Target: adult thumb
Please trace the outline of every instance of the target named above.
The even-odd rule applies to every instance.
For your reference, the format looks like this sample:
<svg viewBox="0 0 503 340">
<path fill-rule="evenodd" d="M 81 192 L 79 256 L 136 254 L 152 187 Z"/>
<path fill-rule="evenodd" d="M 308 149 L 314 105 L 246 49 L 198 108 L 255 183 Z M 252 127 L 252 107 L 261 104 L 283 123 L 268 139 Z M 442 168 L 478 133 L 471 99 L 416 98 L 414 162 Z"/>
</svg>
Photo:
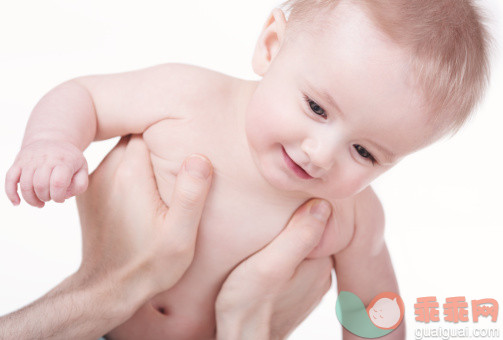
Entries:
<svg viewBox="0 0 503 340">
<path fill-rule="evenodd" d="M 248 259 L 249 265 L 258 269 L 258 272 L 262 273 L 274 280 L 287 280 L 291 278 L 299 264 L 303 261 L 315 246 L 319 243 L 331 212 L 331 206 L 327 201 L 319 199 L 312 199 L 298 209 L 282 232 L 264 248 Z"/>
<path fill-rule="evenodd" d="M 168 225 L 175 228 L 180 240 L 184 240 L 188 242 L 194 242 L 207 196 L 211 183 L 213 168 L 210 161 L 202 155 L 195 154 L 188 157 L 184 162 L 179 172 L 176 180 L 170 206 L 166 218 Z"/>
</svg>

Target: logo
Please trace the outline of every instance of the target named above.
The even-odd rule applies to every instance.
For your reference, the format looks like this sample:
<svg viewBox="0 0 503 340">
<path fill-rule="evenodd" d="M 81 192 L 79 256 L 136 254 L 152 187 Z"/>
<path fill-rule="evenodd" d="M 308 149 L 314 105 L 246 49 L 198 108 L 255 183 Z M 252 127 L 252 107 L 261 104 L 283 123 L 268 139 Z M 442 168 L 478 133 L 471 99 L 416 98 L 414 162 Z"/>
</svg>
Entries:
<svg viewBox="0 0 503 340">
<path fill-rule="evenodd" d="M 415 339 L 436 339 L 440 338 L 446 340 L 450 339 L 467 338 L 471 339 L 478 338 L 500 338 L 501 329 L 493 327 L 487 328 L 487 326 L 496 323 L 498 317 L 499 305 L 496 299 L 490 298 L 474 299 L 470 301 L 464 296 L 456 296 L 444 298 L 445 303 L 439 303 L 436 296 L 426 296 L 424 297 L 418 297 L 414 306 L 417 324 L 414 330 Z M 470 319 L 470 311 L 473 325 L 469 325 Z M 443 308 L 443 318 L 441 312 Z"/>
<path fill-rule="evenodd" d="M 374 297 L 366 309 L 364 304 L 355 294 L 345 291 L 341 291 L 337 299 L 336 306 L 336 314 L 342 326 L 350 332 L 358 336 L 366 338 L 376 338 L 388 334 L 398 327 L 402 321 L 404 314 L 404 304 L 401 298 L 398 294 L 391 292 L 383 292 Z"/>
</svg>

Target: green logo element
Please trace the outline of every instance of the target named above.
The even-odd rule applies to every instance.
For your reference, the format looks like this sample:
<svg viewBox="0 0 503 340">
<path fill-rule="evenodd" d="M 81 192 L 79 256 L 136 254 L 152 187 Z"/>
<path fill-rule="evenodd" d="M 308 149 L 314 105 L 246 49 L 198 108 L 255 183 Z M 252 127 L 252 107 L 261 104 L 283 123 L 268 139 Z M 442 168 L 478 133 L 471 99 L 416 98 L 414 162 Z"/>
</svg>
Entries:
<svg viewBox="0 0 503 340">
<path fill-rule="evenodd" d="M 366 338 L 377 338 L 388 334 L 398 327 L 402 320 L 404 312 L 403 302 L 397 294 L 389 292 L 382 293 L 378 295 L 373 299 L 368 308 L 366 308 L 360 298 L 351 292 L 341 291 L 337 299 L 336 306 L 336 314 L 342 326 L 350 332 L 358 336 Z"/>
</svg>

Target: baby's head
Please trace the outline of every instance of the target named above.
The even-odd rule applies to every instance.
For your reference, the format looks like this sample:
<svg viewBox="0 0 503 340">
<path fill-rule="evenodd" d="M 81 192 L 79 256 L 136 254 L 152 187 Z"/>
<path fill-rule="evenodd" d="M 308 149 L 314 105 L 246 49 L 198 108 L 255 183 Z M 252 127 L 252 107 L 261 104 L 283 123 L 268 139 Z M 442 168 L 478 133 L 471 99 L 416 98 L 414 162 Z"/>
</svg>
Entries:
<svg viewBox="0 0 503 340">
<path fill-rule="evenodd" d="M 358 193 L 374 179 L 397 163 L 402 158 L 449 134 L 454 134 L 467 119 L 482 96 L 488 79 L 488 36 L 481 22 L 481 16 L 469 1 L 449 0 L 354 0 L 289 0 L 282 6 L 289 11 L 288 21 L 280 8 L 274 10 L 265 25 L 258 40 L 252 62 L 254 71 L 262 77 L 251 99 L 246 116 L 246 131 L 254 159 L 261 172 L 270 183 L 282 189 L 305 192 L 321 197 L 344 198 Z M 291 159 L 309 175 L 297 175 L 288 166 Z"/>
</svg>

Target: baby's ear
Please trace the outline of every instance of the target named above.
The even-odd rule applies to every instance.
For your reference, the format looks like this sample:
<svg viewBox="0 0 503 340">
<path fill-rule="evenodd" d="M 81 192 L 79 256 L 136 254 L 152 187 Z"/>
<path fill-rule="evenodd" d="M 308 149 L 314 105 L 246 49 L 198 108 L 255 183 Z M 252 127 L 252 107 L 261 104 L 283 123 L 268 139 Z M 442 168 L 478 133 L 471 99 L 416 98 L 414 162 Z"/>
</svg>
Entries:
<svg viewBox="0 0 503 340">
<path fill-rule="evenodd" d="M 264 26 L 256 44 L 252 60 L 252 66 L 255 73 L 260 76 L 264 75 L 278 52 L 283 42 L 286 26 L 286 19 L 282 9 L 275 8 L 269 16 Z"/>
</svg>

